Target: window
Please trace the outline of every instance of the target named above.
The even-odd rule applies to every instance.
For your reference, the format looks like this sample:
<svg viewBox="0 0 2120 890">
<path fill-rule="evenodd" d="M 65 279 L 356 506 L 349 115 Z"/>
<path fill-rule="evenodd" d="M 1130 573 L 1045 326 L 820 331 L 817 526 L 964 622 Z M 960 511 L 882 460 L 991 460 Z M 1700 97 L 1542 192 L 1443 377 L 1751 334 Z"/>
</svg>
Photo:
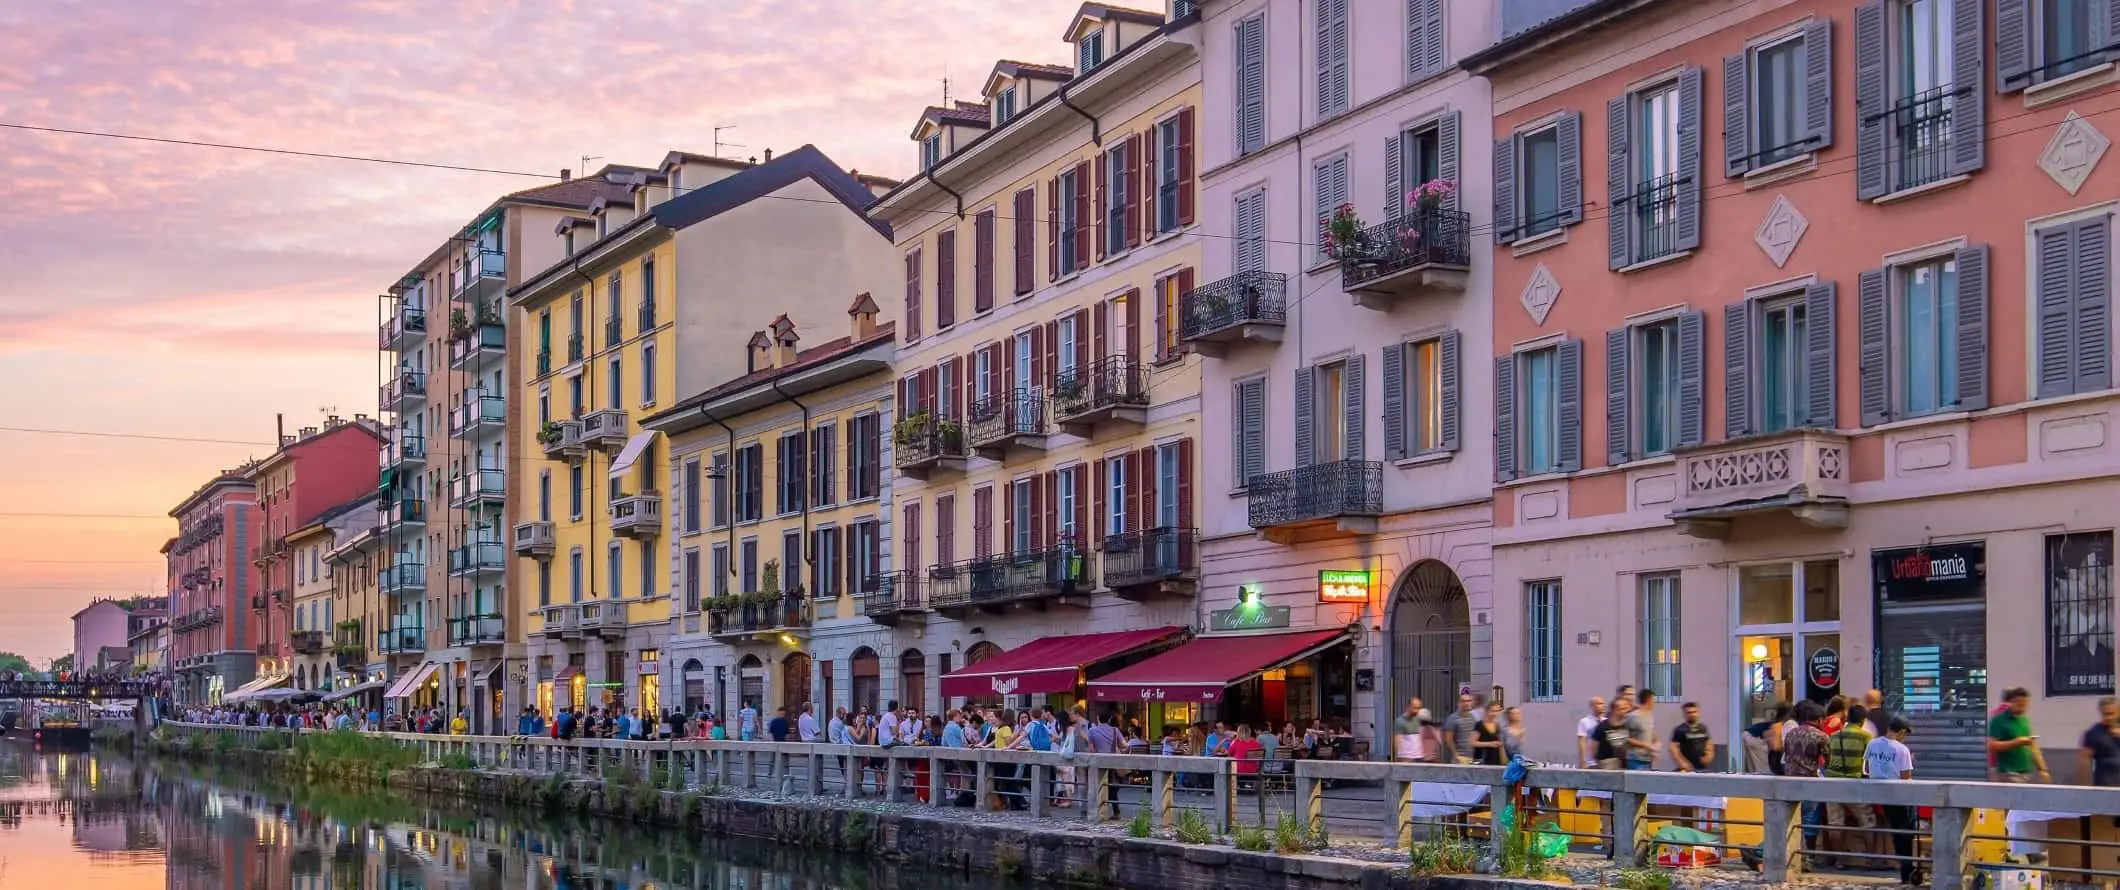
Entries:
<svg viewBox="0 0 2120 890">
<path fill-rule="evenodd" d="M 2045 590 L 2048 619 L 2047 637 L 2048 695 L 2111 695 L 2114 691 L 2113 665 L 2114 631 L 2112 626 L 2114 533 L 2106 531 L 2046 536 L 2045 542 Z"/>
<path fill-rule="evenodd" d="M 1643 575 L 1638 577 L 1638 611 L 1641 666 L 1639 681 L 1641 688 L 1653 690 L 1661 696 L 1682 697 L 1680 659 L 1680 577 L 1674 573 Z"/>
<path fill-rule="evenodd" d="M 755 522 L 762 518 L 764 505 L 763 490 L 763 453 L 761 444 L 753 443 L 740 448 L 736 454 L 735 505 L 737 522 Z"/>
<path fill-rule="evenodd" d="M 540 606 L 551 606 L 551 574 L 549 561 L 536 561 L 538 602 Z"/>
<path fill-rule="evenodd" d="M 2110 317 L 2113 300 L 2111 249 L 2111 216 L 2103 214 L 2035 231 L 2035 278 L 2037 398 L 2087 393 L 2108 389 L 2112 386 Z"/>
<path fill-rule="evenodd" d="M 1525 586 L 1527 642 L 1526 647 L 1526 676 L 1528 680 L 1530 699 L 1544 701 L 1559 700 L 1562 695 L 1562 667 L 1561 582 L 1557 580 L 1527 582 Z"/>
<path fill-rule="evenodd" d="M 1181 272 L 1161 277 L 1155 281 L 1154 290 L 1156 302 L 1154 320 L 1156 328 L 1157 345 L 1155 355 L 1158 361 L 1179 357 L 1184 349 L 1182 337 L 1180 301 L 1183 295 L 1181 291 Z"/>
<path fill-rule="evenodd" d="M 839 570 L 841 564 L 840 553 L 841 531 L 835 527 L 818 529 L 814 534 L 812 561 L 810 573 L 812 595 L 820 599 L 837 598 L 842 588 Z"/>
<path fill-rule="evenodd" d="M 1676 316 L 1615 329 L 1607 335 L 1607 461 L 1615 465 L 1640 457 L 1659 455 L 1702 441 L 1702 393 L 1704 313 L 1688 312 Z M 1748 403 L 1740 394 L 1734 404 Z"/>
<path fill-rule="evenodd" d="M 1869 200 L 1973 171 L 1984 165 L 1985 122 L 1978 113 L 1954 118 L 1953 108 L 1968 89 L 1984 90 L 1979 29 L 1964 35 L 1966 55 L 1961 60 L 1961 38 L 1954 29 L 1953 16 L 1968 13 L 1976 20 L 1983 14 L 1978 0 L 1897 0 L 1859 10 L 1854 24 L 1857 70 L 1886 69 L 1888 79 L 1858 78 L 1858 199 Z M 1956 7 L 1978 4 L 1962 13 Z"/>
<path fill-rule="evenodd" d="M 1322 262 L 1329 258 L 1326 248 L 1331 221 L 1338 208 L 1348 203 L 1348 157 L 1344 154 L 1317 164 L 1313 170 L 1313 191 L 1315 202 L 1317 248 L 1314 252 L 1314 262 Z"/>
<path fill-rule="evenodd" d="M 804 569 L 803 554 L 803 539 L 800 529 L 788 529 L 783 531 L 780 580 L 780 592 L 791 594 L 800 592 Z"/>
<path fill-rule="evenodd" d="M 1635 94 L 1633 144 L 1634 188 L 1629 200 L 1633 230 L 1631 234 L 1632 255 L 1622 265 L 1654 259 L 1677 251 L 1677 236 L 1680 166 L 1679 84 L 1675 81 Z"/>
<path fill-rule="evenodd" d="M 810 436 L 810 470 L 809 474 L 812 504 L 819 508 L 834 505 L 837 499 L 837 487 L 835 483 L 836 463 L 836 428 L 834 424 L 824 423 L 812 429 Z"/>
<path fill-rule="evenodd" d="M 702 477 L 700 460 L 696 457 L 686 459 L 683 465 L 682 502 L 684 529 L 686 534 L 695 534 L 701 531 L 701 514 L 702 502 L 701 481 Z"/>
<path fill-rule="evenodd" d="M 656 363 L 657 353 L 653 343 L 643 343 L 641 349 L 642 360 L 640 385 L 641 393 L 641 402 L 643 406 L 652 405 L 656 400 L 656 380 L 657 368 Z"/>
<path fill-rule="evenodd" d="M 1181 443 L 1172 442 L 1156 446 L 1156 485 L 1152 517 L 1144 517 L 1144 525 L 1151 525 L 1155 528 L 1172 529 L 1179 527 L 1181 504 L 1179 497 L 1185 483 L 1182 474 Z"/>
<path fill-rule="evenodd" d="M 1669 452 L 1677 441 L 1678 424 L 1679 350 L 1678 322 L 1674 319 L 1635 327 L 1633 331 L 1635 353 L 1633 359 L 1634 391 L 1629 394 L 1635 406 L 1636 450 L 1631 453 L 1643 456 L 1657 455 Z"/>
<path fill-rule="evenodd" d="M 1104 35 L 1100 28 L 1085 35 L 1078 42 L 1078 73 L 1087 72 L 1103 62 L 1105 58 Z"/>
<path fill-rule="evenodd" d="M 623 405 L 622 383 L 623 379 L 622 364 L 620 359 L 615 356 L 608 362 L 607 395 L 607 404 L 615 409 Z"/>
<path fill-rule="evenodd" d="M 657 596 L 657 586 L 655 582 L 654 542 L 645 541 L 638 544 L 640 590 L 638 595 L 644 598 Z"/>
<path fill-rule="evenodd" d="M 729 581 L 732 576 L 729 547 L 724 543 L 716 543 L 711 549 L 712 583 L 708 586 L 712 596 L 721 596 L 729 594 Z"/>
<path fill-rule="evenodd" d="M 1250 479 L 1265 472 L 1266 378 L 1258 377 L 1237 382 L 1234 386 L 1233 411 L 1232 485 L 1236 488 L 1247 487 Z"/>
<path fill-rule="evenodd" d="M 577 464 L 569 466 L 570 478 L 570 517 L 578 522 L 584 514 L 584 507 L 583 500 L 585 495 L 586 483 L 583 465 Z"/>
<path fill-rule="evenodd" d="M 1128 212 L 1132 197 L 1129 191 L 1128 163 L 1133 160 L 1128 155 L 1129 146 L 1138 145 L 1138 140 L 1126 140 L 1120 142 L 1105 154 L 1106 198 L 1105 252 L 1109 255 L 1124 253 L 1128 246 L 1129 221 Z"/>
<path fill-rule="evenodd" d="M 2098 45 L 2098 34 L 2094 24 L 2105 11 L 2095 8 L 2102 0 L 2033 0 L 2036 22 L 2037 54 L 2043 79 L 2057 79 L 2098 64 L 2103 51 L 2110 47 Z M 2114 23 L 2104 23 L 2106 31 L 2110 31 Z"/>
<path fill-rule="evenodd" d="M 1015 116 L 1017 109 L 1017 92 L 1015 86 L 1008 86 L 995 95 L 993 102 L 993 108 L 994 120 L 997 125 L 1006 122 Z"/>
<path fill-rule="evenodd" d="M 1310 412 L 1316 423 L 1315 462 L 1331 463 L 1349 459 L 1350 414 L 1348 407 L 1350 384 L 1360 385 L 1351 378 L 1347 361 L 1318 366 L 1315 370 L 1313 406 Z"/>
<path fill-rule="evenodd" d="M 1159 155 L 1154 164 L 1157 194 L 1155 230 L 1158 234 L 1173 231 L 1180 227 L 1180 178 L 1184 161 L 1182 155 L 1189 147 L 1183 140 L 1179 118 L 1173 117 L 1157 124 L 1155 144 Z"/>
<path fill-rule="evenodd" d="M 640 265 L 640 279 L 641 295 L 639 327 L 644 334 L 656 326 L 656 284 L 654 258 L 650 256 L 642 259 Z"/>
<path fill-rule="evenodd" d="M 1238 54 L 1235 69 L 1234 109 L 1236 153 L 1240 156 L 1265 148 L 1265 71 L 1266 33 L 1264 15 L 1260 14 L 1239 21 L 1235 27 L 1235 46 Z"/>
<path fill-rule="evenodd" d="M 583 598 L 585 582 L 585 566 L 581 549 L 577 547 L 570 550 L 569 556 L 570 578 L 570 602 L 580 602 Z"/>
<path fill-rule="evenodd" d="M 777 442 L 776 465 L 776 500 L 779 514 L 786 515 L 803 510 L 806 481 L 804 452 L 806 445 L 806 436 L 800 430 L 782 435 Z"/>
<path fill-rule="evenodd" d="M 1523 205 L 1521 210 L 1524 223 L 1517 233 L 1519 238 L 1535 236 L 1562 226 L 1561 207 L 1559 199 L 1561 175 L 1558 127 L 1549 127 L 1520 137 L 1523 159 L 1521 168 L 1516 173 L 1520 178 Z"/>
<path fill-rule="evenodd" d="M 873 592 L 876 588 L 881 571 L 880 536 L 880 524 L 872 519 L 855 522 L 849 529 L 849 560 L 851 593 L 864 594 Z"/>
<path fill-rule="evenodd" d="M 760 571 L 758 542 L 756 538 L 745 538 L 740 543 L 741 590 L 746 593 L 759 592 L 759 577 Z"/>
<path fill-rule="evenodd" d="M 608 586 L 606 594 L 609 598 L 617 599 L 623 597 L 623 552 L 621 543 L 617 541 L 610 541 L 607 548 L 607 576 Z"/>
<path fill-rule="evenodd" d="M 701 604 L 701 566 L 700 553 L 697 548 L 688 548 L 683 553 L 684 595 L 684 612 L 700 612 Z"/>
<path fill-rule="evenodd" d="M 1316 117 L 1321 120 L 1346 111 L 1349 101 L 1349 0 L 1317 0 L 1316 45 L 1313 56 L 1317 61 L 1316 82 Z"/>
<path fill-rule="evenodd" d="M 1078 174 L 1078 168 L 1071 168 L 1058 176 L 1058 206 L 1053 209 L 1058 219 L 1057 249 L 1058 253 L 1058 274 L 1065 275 L 1078 270 L 1087 264 L 1087 257 L 1078 256 L 1076 231 L 1087 222 L 1078 217 L 1078 201 L 1069 198 L 1078 194 L 1083 185 Z"/>
<path fill-rule="evenodd" d="M 1010 551 L 1017 554 L 1032 552 L 1035 546 L 1035 538 L 1033 524 L 1034 519 L 1032 494 L 1035 483 L 1033 479 L 1020 479 L 1013 482 L 1012 514 L 1011 518 L 1012 538 L 1010 542 Z"/>
<path fill-rule="evenodd" d="M 1768 166 L 1793 157 L 1804 150 L 1806 137 L 1803 124 L 1805 42 L 1800 34 L 1753 50 L 1752 99 L 1756 135 L 1752 147 L 1755 165 Z"/>
<path fill-rule="evenodd" d="M 716 452 L 711 458 L 711 468 L 708 474 L 710 486 L 711 508 L 711 525 L 718 528 L 728 525 L 731 519 L 731 488 L 729 456 L 727 452 Z"/>
<path fill-rule="evenodd" d="M 855 416 L 849 421 L 847 431 L 847 445 L 849 488 L 849 499 L 855 501 L 877 497 L 880 484 L 880 451 L 882 439 L 880 414 L 868 413 Z"/>
<path fill-rule="evenodd" d="M 1404 132 L 1396 142 L 1402 179 L 1399 187 L 1388 189 L 1386 197 L 1387 217 L 1400 217 L 1411 205 L 1404 196 L 1416 186 L 1443 178 L 1456 179 L 1455 170 L 1446 173 L 1443 166 L 1442 145 L 1443 136 L 1440 126 L 1425 126 L 1420 129 Z"/>
<path fill-rule="evenodd" d="M 1808 423 L 1809 377 L 1805 357 L 1808 334 L 1806 307 L 1802 299 L 1791 297 L 1767 302 L 1759 307 L 1761 327 L 1758 337 L 1760 350 L 1759 379 L 1763 387 L 1759 397 L 1761 409 L 1761 432 L 1779 432 Z"/>
<path fill-rule="evenodd" d="M 937 165 L 941 159 L 942 151 L 942 136 L 939 132 L 925 137 L 921 142 L 921 170 L 930 169 Z"/>
<path fill-rule="evenodd" d="M 1558 471 L 1560 467 L 1559 442 L 1559 395 L 1560 373 L 1557 346 L 1522 353 L 1517 357 L 1521 368 L 1522 446 L 1521 468 L 1526 475 Z"/>
<path fill-rule="evenodd" d="M 1455 450 L 1458 412 L 1458 364 L 1461 336 L 1453 331 L 1436 338 L 1388 346 L 1384 350 L 1384 422 L 1386 426 L 1386 451 L 1389 459 L 1397 460 L 1412 456 Z"/>
<path fill-rule="evenodd" d="M 955 562 L 955 513 L 955 494 L 942 494 L 937 496 L 934 505 L 934 518 L 936 549 L 936 562 L 940 565 L 948 565 Z"/>
<path fill-rule="evenodd" d="M 1081 340 L 1088 332 L 1077 330 L 1078 314 L 1070 313 L 1055 320 L 1051 333 L 1056 343 L 1053 355 L 1055 366 L 1052 373 L 1055 381 L 1074 381 L 1077 370 L 1078 349 L 1082 347 Z"/>
<path fill-rule="evenodd" d="M 1078 487 L 1079 471 L 1078 467 L 1054 472 L 1054 488 L 1055 502 L 1052 518 L 1057 524 L 1056 545 L 1072 547 L 1079 546 L 1076 523 L 1078 500 L 1081 495 Z"/>
<path fill-rule="evenodd" d="M 1895 269 L 1895 337 L 1901 349 L 1897 403 L 1904 414 L 1913 415 L 1936 412 L 1957 403 L 1958 386 L 1958 328 L 1956 292 L 1957 263 L 1947 256 Z"/>
<path fill-rule="evenodd" d="M 586 410 L 586 397 L 584 383 L 582 375 L 578 373 L 568 377 L 568 383 L 570 399 L 570 418 L 579 420 Z"/>
</svg>

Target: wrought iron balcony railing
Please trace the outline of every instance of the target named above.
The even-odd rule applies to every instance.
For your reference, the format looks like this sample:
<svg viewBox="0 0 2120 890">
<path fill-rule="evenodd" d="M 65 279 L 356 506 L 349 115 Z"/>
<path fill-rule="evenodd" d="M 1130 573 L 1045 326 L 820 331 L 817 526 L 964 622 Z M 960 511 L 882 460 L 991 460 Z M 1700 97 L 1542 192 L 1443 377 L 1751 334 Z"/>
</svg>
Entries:
<svg viewBox="0 0 2120 890">
<path fill-rule="evenodd" d="M 1860 118 L 1860 130 L 1865 134 L 1881 128 L 1883 138 L 1858 139 L 1859 170 L 1882 169 L 1884 180 L 1869 190 L 1882 189 L 1884 194 L 1919 188 L 1951 177 L 1954 169 L 1953 110 L 1971 91 L 1954 85 L 1946 85 L 1905 97 L 1891 108 Z"/>
<path fill-rule="evenodd" d="M 1625 197 L 1625 212 L 1631 227 L 1628 259 L 1630 263 L 1644 263 L 1679 252 L 1679 227 L 1682 208 L 1680 199 L 1681 188 L 1690 178 L 1690 174 L 1672 174 L 1641 185 L 1632 194 Z"/>
<path fill-rule="evenodd" d="M 657 306 L 654 300 L 643 300 L 639 305 L 637 313 L 638 328 L 642 333 L 654 329 L 657 325 Z"/>
<path fill-rule="evenodd" d="M 1003 554 L 932 567 L 928 581 L 931 606 L 938 609 L 999 605 L 1017 601 L 1088 594 L 1094 585 L 1094 555 L 1076 548 L 1066 547 L 1047 550 Z"/>
<path fill-rule="evenodd" d="M 586 355 L 586 338 L 584 334 L 578 332 L 569 335 L 567 343 L 568 364 L 580 362 Z"/>
<path fill-rule="evenodd" d="M 939 469 L 962 469 L 967 453 L 964 427 L 957 419 L 940 417 L 924 412 L 917 412 L 898 419 L 892 431 L 896 466 L 903 474 L 925 479 L 929 473 Z"/>
<path fill-rule="evenodd" d="M 1422 272 L 1443 269 L 1462 271 L 1470 266 L 1470 214 L 1437 206 L 1410 208 L 1400 215 L 1364 229 L 1351 244 L 1342 246 L 1339 252 L 1343 290 L 1391 294 L 1407 293 L 1437 284 L 1423 279 Z M 1452 276 L 1445 289 L 1462 290 L 1461 276 Z"/>
<path fill-rule="evenodd" d="M 918 570 L 903 570 L 873 577 L 868 585 L 869 592 L 862 597 L 864 614 L 879 623 L 889 625 L 894 624 L 908 613 L 923 612 L 928 608 L 925 599 L 926 581 Z"/>
<path fill-rule="evenodd" d="M 998 459 L 1013 447 L 1042 445 L 1043 438 L 1048 434 L 1047 399 L 1039 389 L 1018 387 L 1012 390 L 996 390 L 968 405 L 967 445 L 984 456 Z"/>
<path fill-rule="evenodd" d="M 1114 590 L 1182 578 L 1198 568 L 1198 530 L 1163 527 L 1105 537 L 1101 556 L 1104 584 Z"/>
<path fill-rule="evenodd" d="M 325 636 L 323 631 L 308 630 L 294 632 L 291 637 L 291 646 L 294 652 L 301 654 L 318 654 L 324 651 L 325 645 Z"/>
<path fill-rule="evenodd" d="M 1086 436 L 1097 423 L 1109 421 L 1145 422 L 1149 398 L 1149 368 L 1125 356 L 1110 356 L 1059 374 L 1053 390 L 1052 410 L 1055 419 L 1067 432 Z"/>
<path fill-rule="evenodd" d="M 1196 344 L 1246 339 L 1277 341 L 1285 324 L 1287 275 L 1262 271 L 1245 271 L 1196 288 L 1179 297 L 1180 338 Z"/>
<path fill-rule="evenodd" d="M 1249 523 L 1256 530 L 1347 517 L 1375 517 L 1381 513 L 1381 463 L 1370 461 L 1336 461 L 1251 477 L 1247 484 Z"/>
<path fill-rule="evenodd" d="M 708 632 L 715 635 L 765 633 L 799 630 L 805 630 L 810 627 L 812 620 L 811 602 L 801 595 L 788 595 L 766 603 L 745 603 L 708 611 Z"/>
<path fill-rule="evenodd" d="M 604 325 L 604 341 L 607 349 L 617 346 L 623 339 L 623 327 L 621 318 L 615 315 L 605 320 Z"/>
</svg>

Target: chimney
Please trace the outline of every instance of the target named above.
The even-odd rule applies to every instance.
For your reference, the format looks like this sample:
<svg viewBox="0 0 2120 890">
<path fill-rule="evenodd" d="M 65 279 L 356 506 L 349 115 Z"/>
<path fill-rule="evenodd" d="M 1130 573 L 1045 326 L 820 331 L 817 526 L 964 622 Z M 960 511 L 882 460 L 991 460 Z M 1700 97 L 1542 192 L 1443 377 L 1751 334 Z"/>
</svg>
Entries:
<svg viewBox="0 0 2120 890">
<path fill-rule="evenodd" d="M 305 440 L 315 436 L 319 431 L 318 427 L 301 427 L 300 434 L 300 439 Z"/>
<path fill-rule="evenodd" d="M 284 413 L 276 413 L 276 439 L 284 444 L 286 443 L 288 438 L 285 432 L 284 421 Z"/>
<path fill-rule="evenodd" d="M 774 368 L 785 368 L 793 366 L 797 352 L 798 336 L 792 321 L 783 313 L 768 326 L 772 336 L 774 353 L 773 364 Z"/>
<path fill-rule="evenodd" d="M 764 330 L 755 332 L 749 343 L 747 358 L 747 373 L 755 373 L 769 366 L 771 357 L 772 341 Z"/>
<path fill-rule="evenodd" d="M 335 414 L 331 414 L 326 417 L 324 424 L 324 429 L 331 429 L 343 425 L 344 421 L 342 417 Z"/>
<path fill-rule="evenodd" d="M 765 162 L 770 162 L 773 158 L 773 150 L 767 147 L 764 151 L 763 157 Z"/>
<path fill-rule="evenodd" d="M 566 182 L 571 180 L 572 176 L 572 171 L 567 168 L 562 168 L 559 173 L 559 178 L 561 182 Z"/>
<path fill-rule="evenodd" d="M 851 337 L 854 342 L 864 341 L 876 333 L 879 308 L 870 293 L 864 292 L 857 295 L 848 310 L 851 321 Z"/>
</svg>

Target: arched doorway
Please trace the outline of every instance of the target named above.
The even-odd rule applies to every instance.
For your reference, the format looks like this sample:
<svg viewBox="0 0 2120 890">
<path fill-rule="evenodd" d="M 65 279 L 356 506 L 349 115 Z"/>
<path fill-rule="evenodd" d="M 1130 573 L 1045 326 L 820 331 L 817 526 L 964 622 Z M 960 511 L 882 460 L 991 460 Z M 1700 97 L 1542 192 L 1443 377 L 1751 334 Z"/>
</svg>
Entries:
<svg viewBox="0 0 2120 890">
<path fill-rule="evenodd" d="M 1417 696 L 1438 717 L 1454 709 L 1459 687 L 1471 681 L 1470 613 L 1466 594 L 1456 574 L 1446 565 L 1436 560 L 1423 560 L 1402 574 L 1390 606 L 1390 697 L 1387 714 L 1400 714 L 1410 698 Z"/>
<path fill-rule="evenodd" d="M 783 703 L 789 720 L 794 721 L 799 718 L 803 706 L 811 702 L 811 680 L 812 660 L 805 652 L 789 652 L 782 662 L 783 680 Z"/>
<path fill-rule="evenodd" d="M 850 659 L 851 695 L 850 707 L 866 710 L 869 714 L 874 715 L 880 713 L 880 659 L 876 652 L 868 647 L 861 647 L 854 652 Z"/>
<path fill-rule="evenodd" d="M 969 667 L 1001 654 L 1002 648 L 989 641 L 979 641 L 965 651 L 965 666 Z M 986 707 L 1000 707 L 1005 702 L 1000 695 L 989 693 L 967 699 L 967 705 Z"/>
<path fill-rule="evenodd" d="M 900 705 L 913 709 L 917 713 L 925 714 L 926 657 L 919 649 L 907 649 L 900 656 L 901 673 L 899 689 Z"/>
<path fill-rule="evenodd" d="M 745 655 L 738 665 L 738 689 L 739 701 L 738 710 L 747 707 L 763 710 L 766 705 L 765 701 L 767 682 L 766 669 L 761 659 L 755 655 Z"/>
<path fill-rule="evenodd" d="M 704 665 L 698 659 L 688 659 L 681 669 L 685 714 L 692 715 L 700 713 L 706 700 L 706 679 Z"/>
</svg>

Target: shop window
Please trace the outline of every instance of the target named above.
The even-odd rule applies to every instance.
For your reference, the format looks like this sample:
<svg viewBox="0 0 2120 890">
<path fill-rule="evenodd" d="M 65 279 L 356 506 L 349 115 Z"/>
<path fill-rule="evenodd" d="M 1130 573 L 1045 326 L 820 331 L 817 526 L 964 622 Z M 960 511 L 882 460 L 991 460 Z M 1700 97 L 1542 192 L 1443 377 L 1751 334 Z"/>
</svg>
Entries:
<svg viewBox="0 0 2120 890">
<path fill-rule="evenodd" d="M 1316 691 L 1316 678 L 1312 664 L 1306 661 L 1290 665 L 1286 670 L 1285 700 L 1287 720 L 1295 722 L 1298 727 L 1306 728 L 1318 718 Z"/>
<path fill-rule="evenodd" d="M 2112 567 L 2114 533 L 2108 531 L 2048 536 L 2045 540 L 2045 589 L 2047 611 L 2048 695 L 2111 695 L 2114 691 L 2113 651 L 2115 639 L 2111 618 L 2113 606 Z"/>
</svg>

